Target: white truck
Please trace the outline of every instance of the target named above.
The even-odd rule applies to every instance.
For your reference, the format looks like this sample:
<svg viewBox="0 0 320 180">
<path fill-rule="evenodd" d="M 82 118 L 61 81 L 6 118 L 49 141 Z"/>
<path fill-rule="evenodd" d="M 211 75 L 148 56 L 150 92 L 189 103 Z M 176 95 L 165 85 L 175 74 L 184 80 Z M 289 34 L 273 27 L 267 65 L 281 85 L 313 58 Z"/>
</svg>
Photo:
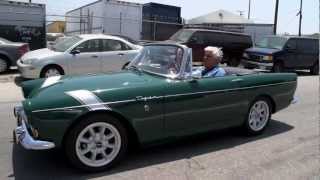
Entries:
<svg viewBox="0 0 320 180">
<path fill-rule="evenodd" d="M 70 11 L 66 12 L 66 34 L 69 35 L 83 34 L 98 33 L 120 35 L 126 36 L 138 41 L 141 37 L 142 27 L 142 10 L 143 6 L 142 4 L 127 2 L 112 0 L 99 0 L 92 3 Z"/>
</svg>

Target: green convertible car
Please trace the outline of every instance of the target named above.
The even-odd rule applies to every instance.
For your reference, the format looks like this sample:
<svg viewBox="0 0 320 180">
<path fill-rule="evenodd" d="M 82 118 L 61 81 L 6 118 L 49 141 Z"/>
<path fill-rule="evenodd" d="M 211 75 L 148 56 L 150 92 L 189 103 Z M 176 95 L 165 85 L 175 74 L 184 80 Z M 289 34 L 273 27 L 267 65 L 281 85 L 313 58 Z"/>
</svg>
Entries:
<svg viewBox="0 0 320 180">
<path fill-rule="evenodd" d="M 271 114 L 287 107 L 295 100 L 294 96 L 297 84 L 297 76 L 293 73 L 262 73 L 244 69 L 225 67 L 226 77 L 205 78 L 195 72 L 192 66 L 192 50 L 182 45 L 166 43 L 147 44 L 125 70 L 115 73 L 95 75 L 86 75 L 74 77 L 64 77 L 58 76 L 24 82 L 22 88 L 25 99 L 20 106 L 15 107 L 14 112 L 18 126 L 14 131 L 14 137 L 16 142 L 22 145 L 25 149 L 40 150 L 55 148 L 62 148 L 73 165 L 86 171 L 98 171 L 106 169 L 116 164 L 125 155 L 129 143 L 134 142 L 144 145 L 156 144 L 181 137 L 234 126 L 242 127 L 249 134 L 259 134 L 267 127 Z"/>
</svg>

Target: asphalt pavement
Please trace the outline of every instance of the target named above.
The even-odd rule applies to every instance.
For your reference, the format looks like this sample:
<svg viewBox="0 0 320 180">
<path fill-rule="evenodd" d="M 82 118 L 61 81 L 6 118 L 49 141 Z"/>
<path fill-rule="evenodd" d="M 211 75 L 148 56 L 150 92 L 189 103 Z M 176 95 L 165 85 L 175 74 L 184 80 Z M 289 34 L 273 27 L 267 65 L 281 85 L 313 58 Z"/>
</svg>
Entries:
<svg viewBox="0 0 320 180">
<path fill-rule="evenodd" d="M 148 180 L 194 180 L 201 179 L 205 180 L 224 179 L 246 180 L 253 179 L 265 180 L 279 179 L 298 180 L 302 179 L 319 180 L 320 170 L 319 103 L 319 76 L 310 76 L 305 73 L 300 74 L 298 81 L 298 86 L 296 94 L 299 98 L 299 102 L 280 112 L 273 115 L 270 123 L 264 134 L 254 137 L 246 137 L 234 129 L 210 133 L 204 136 L 185 139 L 177 142 L 145 149 L 139 149 L 131 151 L 121 164 L 106 172 L 89 174 L 80 172 L 69 165 L 62 152 L 58 150 L 40 151 L 27 151 L 12 142 L 12 131 L 15 127 L 16 123 L 12 113 L 14 105 L 23 99 L 19 85 L 21 80 L 14 70 L 7 74 L 0 75 L 0 166 L 0 179 L 26 179 L 30 180 L 41 179 L 75 179 L 79 180 L 94 179 Z"/>
</svg>

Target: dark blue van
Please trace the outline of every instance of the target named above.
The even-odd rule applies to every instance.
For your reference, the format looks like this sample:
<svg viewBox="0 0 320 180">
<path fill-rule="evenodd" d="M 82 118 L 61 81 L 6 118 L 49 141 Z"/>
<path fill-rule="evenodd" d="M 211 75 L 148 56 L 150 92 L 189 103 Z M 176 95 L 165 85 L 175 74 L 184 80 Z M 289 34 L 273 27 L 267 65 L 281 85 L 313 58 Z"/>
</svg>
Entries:
<svg viewBox="0 0 320 180">
<path fill-rule="evenodd" d="M 299 70 L 306 69 L 310 70 L 310 74 L 319 74 L 319 39 L 315 38 L 305 37 L 283 36 L 269 36 L 264 38 L 259 42 L 255 44 L 253 48 L 246 49 L 243 55 L 242 62 L 245 68 L 257 68 L 271 70 L 275 72 L 282 72 L 288 70 Z"/>
</svg>

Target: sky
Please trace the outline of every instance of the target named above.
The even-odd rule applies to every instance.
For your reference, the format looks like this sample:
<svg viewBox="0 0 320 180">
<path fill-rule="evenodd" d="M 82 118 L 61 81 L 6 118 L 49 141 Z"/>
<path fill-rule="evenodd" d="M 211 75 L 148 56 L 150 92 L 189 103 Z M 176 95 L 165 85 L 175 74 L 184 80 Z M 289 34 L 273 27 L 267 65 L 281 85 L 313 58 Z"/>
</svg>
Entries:
<svg viewBox="0 0 320 180">
<path fill-rule="evenodd" d="M 196 0 L 198 1 L 190 0 L 125 0 L 127 1 L 140 3 L 157 2 L 159 3 L 178 6 L 182 8 L 181 12 L 182 18 L 189 19 L 199 16 L 221 9 L 223 9 L 238 14 L 238 11 L 244 11 L 244 17 L 247 17 L 249 0 Z M 299 17 L 297 15 L 300 5 L 300 0 L 279 0 L 278 33 L 284 33 L 297 34 L 298 32 Z M 303 0 L 303 7 L 302 34 L 311 34 L 319 32 L 319 0 Z M 273 23 L 274 19 L 275 5 L 276 0 L 251 0 L 251 20 L 257 23 Z M 46 4 L 47 14 L 55 14 L 64 15 L 68 11 L 95 1 L 96 0 L 31 0 L 35 3 L 42 3 Z M 18 0 L 21 1 L 26 2 L 29 0 Z"/>
</svg>

